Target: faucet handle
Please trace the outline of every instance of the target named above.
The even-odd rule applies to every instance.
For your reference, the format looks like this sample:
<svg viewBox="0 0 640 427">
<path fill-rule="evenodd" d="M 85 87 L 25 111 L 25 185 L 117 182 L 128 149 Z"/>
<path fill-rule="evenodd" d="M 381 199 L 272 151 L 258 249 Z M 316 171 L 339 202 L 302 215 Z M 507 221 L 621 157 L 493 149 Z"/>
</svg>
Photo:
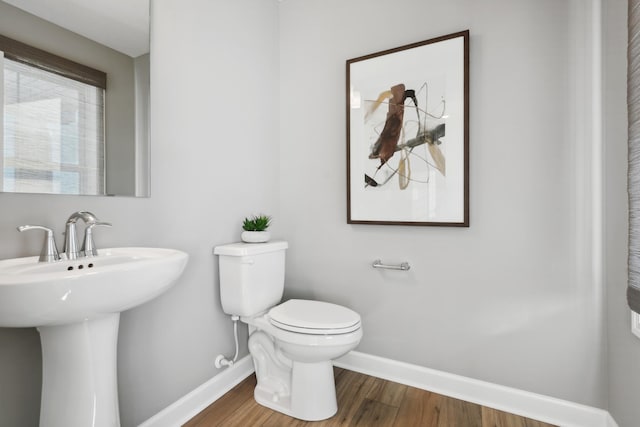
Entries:
<svg viewBox="0 0 640 427">
<path fill-rule="evenodd" d="M 55 242 L 53 230 L 47 227 L 39 225 L 23 225 L 16 228 L 20 232 L 36 229 L 42 230 L 46 231 L 45 238 L 38 262 L 54 262 L 59 260 L 60 258 Z"/>
<path fill-rule="evenodd" d="M 97 226 L 103 226 L 110 227 L 113 225 L 108 222 L 99 222 L 95 221 L 88 224 L 85 229 L 85 233 L 83 245 L 81 250 L 86 257 L 97 256 L 98 254 L 97 249 L 94 242 L 92 234 L 92 229 Z"/>
</svg>

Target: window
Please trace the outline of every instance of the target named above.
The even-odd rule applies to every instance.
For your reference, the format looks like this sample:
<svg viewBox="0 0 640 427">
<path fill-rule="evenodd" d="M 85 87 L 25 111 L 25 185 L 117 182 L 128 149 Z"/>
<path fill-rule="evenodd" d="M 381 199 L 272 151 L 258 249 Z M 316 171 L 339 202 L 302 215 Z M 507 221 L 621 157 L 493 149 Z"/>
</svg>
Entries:
<svg viewBox="0 0 640 427">
<path fill-rule="evenodd" d="M 0 50 L 4 50 L 4 55 L 0 54 L 0 67 L 2 75 L 2 104 L 3 130 L 0 140 L 2 174 L 0 180 L 2 191 L 33 193 L 92 194 L 104 194 L 105 179 L 104 164 L 104 89 L 106 78 L 97 83 L 74 72 L 73 63 L 27 46 L 31 51 L 24 52 L 1 43 L 4 38 L 0 38 Z"/>
</svg>

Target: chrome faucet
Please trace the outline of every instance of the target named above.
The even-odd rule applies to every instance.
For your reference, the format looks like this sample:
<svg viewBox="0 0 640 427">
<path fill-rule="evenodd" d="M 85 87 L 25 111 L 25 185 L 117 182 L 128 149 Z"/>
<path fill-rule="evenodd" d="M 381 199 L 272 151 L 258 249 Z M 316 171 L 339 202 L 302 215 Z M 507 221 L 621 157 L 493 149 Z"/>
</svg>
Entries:
<svg viewBox="0 0 640 427">
<path fill-rule="evenodd" d="M 97 226 L 110 226 L 113 224 L 106 222 L 100 222 L 91 212 L 85 211 L 79 211 L 72 214 L 68 219 L 65 226 L 65 240 L 63 254 L 59 254 L 55 242 L 53 230 L 44 226 L 38 225 L 24 225 L 17 227 L 18 231 L 23 232 L 29 230 L 37 229 L 45 231 L 45 239 L 38 262 L 55 262 L 64 259 L 74 260 L 81 256 L 92 257 L 98 255 L 97 249 L 93 240 L 93 228 Z M 86 226 L 82 248 L 78 250 L 76 223 L 78 219 L 82 219 Z"/>
<path fill-rule="evenodd" d="M 39 262 L 54 262 L 60 260 L 60 257 L 56 246 L 54 237 L 52 229 L 39 225 L 25 225 L 17 227 L 18 231 L 22 232 L 35 229 L 44 230 L 46 234 L 45 235 L 44 243 L 39 257 Z"/>
<path fill-rule="evenodd" d="M 113 224 L 106 222 L 94 222 L 88 224 L 85 229 L 85 234 L 81 251 L 86 257 L 92 257 L 98 255 L 97 249 L 94 242 L 93 237 L 92 229 L 97 226 L 105 226 L 109 227 Z"/>
<path fill-rule="evenodd" d="M 106 222 L 100 222 L 91 212 L 85 211 L 79 211 L 72 214 L 68 219 L 65 226 L 65 238 L 64 251 L 66 258 L 71 260 L 76 259 L 80 256 L 96 256 L 97 252 L 92 235 L 92 228 L 95 226 L 111 226 L 111 224 Z M 80 251 L 78 248 L 76 224 L 78 219 L 82 219 L 86 226 L 83 246 Z"/>
</svg>

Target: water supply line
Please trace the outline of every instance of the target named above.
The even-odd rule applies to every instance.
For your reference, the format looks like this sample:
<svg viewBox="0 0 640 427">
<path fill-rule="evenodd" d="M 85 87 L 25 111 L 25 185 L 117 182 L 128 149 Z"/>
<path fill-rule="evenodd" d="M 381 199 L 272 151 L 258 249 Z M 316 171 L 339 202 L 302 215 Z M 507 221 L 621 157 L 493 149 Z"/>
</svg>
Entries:
<svg viewBox="0 0 640 427">
<path fill-rule="evenodd" d="M 233 326 L 235 345 L 235 353 L 233 359 L 229 360 L 222 354 L 218 355 L 215 360 L 215 368 L 221 368 L 224 366 L 232 366 L 237 360 L 239 351 L 238 332 L 238 326 L 239 316 L 235 315 L 231 315 L 231 319 L 233 322 Z"/>
</svg>

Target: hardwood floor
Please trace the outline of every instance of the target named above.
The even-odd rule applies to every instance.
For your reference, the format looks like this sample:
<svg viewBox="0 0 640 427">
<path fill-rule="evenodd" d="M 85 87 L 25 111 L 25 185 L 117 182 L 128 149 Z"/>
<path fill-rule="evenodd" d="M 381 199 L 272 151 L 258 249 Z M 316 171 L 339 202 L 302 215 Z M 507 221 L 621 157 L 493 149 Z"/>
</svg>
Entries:
<svg viewBox="0 0 640 427">
<path fill-rule="evenodd" d="M 216 426 L 263 427 L 299 427 L 303 426 L 324 427 L 344 426 L 389 427 L 553 427 L 552 425 L 419 389 L 335 367 L 336 390 L 338 402 L 338 413 L 328 420 L 315 422 L 307 422 L 295 419 L 269 409 L 257 404 L 253 398 L 253 390 L 256 383 L 255 374 L 249 377 L 229 392 L 186 423 L 183 427 L 212 427 Z"/>
</svg>

